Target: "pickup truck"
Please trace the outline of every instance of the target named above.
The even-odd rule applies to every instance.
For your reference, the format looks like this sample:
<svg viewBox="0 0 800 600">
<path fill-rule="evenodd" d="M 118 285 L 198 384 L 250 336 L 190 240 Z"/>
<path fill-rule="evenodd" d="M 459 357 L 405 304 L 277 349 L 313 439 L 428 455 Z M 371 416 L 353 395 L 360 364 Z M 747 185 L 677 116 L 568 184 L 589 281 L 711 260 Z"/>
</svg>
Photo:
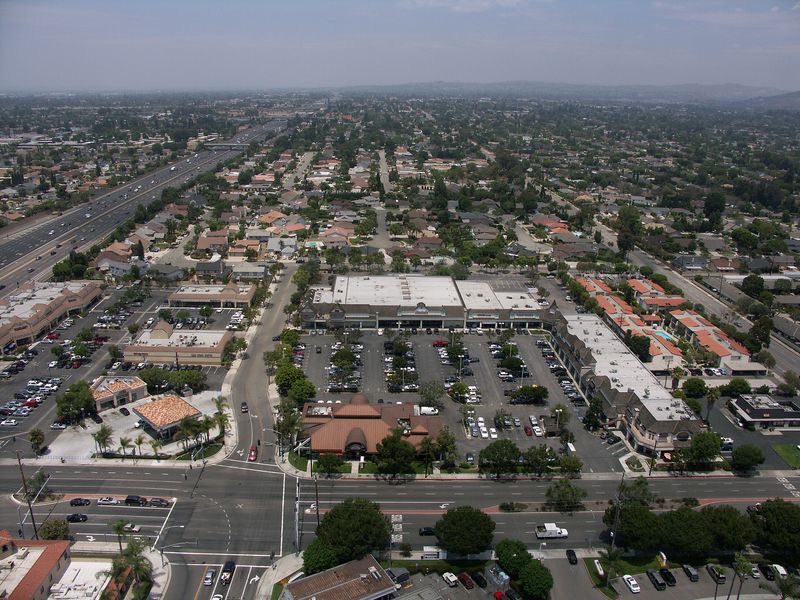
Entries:
<svg viewBox="0 0 800 600">
<path fill-rule="evenodd" d="M 536 537 L 540 539 L 557 538 L 568 538 L 568 531 L 565 529 L 557 527 L 555 523 L 546 523 L 543 525 L 536 525 Z"/>
<path fill-rule="evenodd" d="M 222 585 L 227 585 L 231 582 L 236 566 L 234 561 L 230 560 L 225 562 L 222 568 L 220 577 L 219 582 Z"/>
</svg>

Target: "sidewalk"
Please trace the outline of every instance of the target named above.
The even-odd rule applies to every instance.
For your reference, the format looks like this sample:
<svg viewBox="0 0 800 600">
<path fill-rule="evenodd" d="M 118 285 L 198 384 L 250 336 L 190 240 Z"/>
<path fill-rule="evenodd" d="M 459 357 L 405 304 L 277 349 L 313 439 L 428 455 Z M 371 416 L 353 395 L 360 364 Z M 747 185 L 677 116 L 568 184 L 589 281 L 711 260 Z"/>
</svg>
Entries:
<svg viewBox="0 0 800 600">
<path fill-rule="evenodd" d="M 277 560 L 273 563 L 272 568 L 266 570 L 264 576 L 260 581 L 255 596 L 255 600 L 270 600 L 274 585 L 288 579 L 294 574 L 301 571 L 303 566 L 302 554 L 291 553 Z"/>
</svg>

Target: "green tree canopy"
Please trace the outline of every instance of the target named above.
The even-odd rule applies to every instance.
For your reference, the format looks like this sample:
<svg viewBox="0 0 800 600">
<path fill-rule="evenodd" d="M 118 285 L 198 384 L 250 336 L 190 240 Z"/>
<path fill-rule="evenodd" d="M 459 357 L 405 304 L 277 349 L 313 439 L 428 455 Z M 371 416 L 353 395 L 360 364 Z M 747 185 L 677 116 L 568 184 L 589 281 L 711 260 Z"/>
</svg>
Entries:
<svg viewBox="0 0 800 600">
<path fill-rule="evenodd" d="M 524 597 L 533 600 L 546 600 L 554 584 L 554 579 L 549 569 L 539 560 L 531 560 L 523 569 L 519 577 L 520 589 Z"/>
<path fill-rule="evenodd" d="M 63 519 L 53 519 L 51 518 L 44 521 L 38 528 L 38 532 L 40 539 L 47 540 L 64 540 L 69 538 L 69 525 L 67 521 Z"/>
<path fill-rule="evenodd" d="M 479 553 L 491 547 L 494 532 L 496 525 L 493 519 L 478 509 L 468 506 L 459 506 L 448 510 L 435 525 L 435 530 L 440 546 L 447 551 L 465 555 Z"/>
<path fill-rule="evenodd" d="M 381 473 L 393 476 L 413 472 L 413 467 L 412 463 L 416 456 L 416 450 L 412 444 L 402 437 L 402 430 L 396 430 L 377 444 L 377 451 L 376 460 L 378 464 L 378 469 Z"/>
<path fill-rule="evenodd" d="M 516 473 L 520 454 L 520 449 L 510 440 L 504 439 L 493 442 L 480 451 L 479 456 L 479 469 L 481 473 L 485 473 L 498 478 L 510 474 Z"/>
<path fill-rule="evenodd" d="M 570 513 L 582 509 L 582 500 L 586 497 L 587 492 L 581 488 L 577 487 L 572 481 L 566 479 L 562 479 L 553 482 L 548 488 L 546 492 L 546 504 L 550 507 L 561 512 Z"/>
<path fill-rule="evenodd" d="M 699 378 L 691 377 L 684 381 L 682 388 L 688 398 L 702 398 L 707 392 L 707 387 L 705 381 Z"/>
<path fill-rule="evenodd" d="M 304 574 L 309 575 L 324 571 L 340 564 L 339 559 L 334 548 L 333 548 L 326 543 L 319 539 L 314 539 L 303 552 L 303 570 Z"/>
<path fill-rule="evenodd" d="M 706 464 L 714 460 L 719 454 L 721 450 L 721 438 L 717 433 L 710 431 L 702 431 L 694 435 L 689 450 L 689 454 L 691 462 L 699 465 Z"/>
<path fill-rule="evenodd" d="M 747 472 L 752 470 L 758 466 L 764 463 L 765 459 L 764 455 L 761 449 L 754 445 L 750 444 L 744 444 L 735 448 L 732 453 L 732 466 L 735 471 Z"/>
<path fill-rule="evenodd" d="M 68 422 L 76 422 L 83 416 L 96 413 L 96 408 L 93 395 L 88 382 L 84 381 L 79 381 L 69 386 L 67 391 L 56 399 L 57 412 L 59 416 L 63 416 Z"/>
<path fill-rule="evenodd" d="M 495 552 L 498 562 L 503 570 L 509 575 L 511 579 L 517 580 L 524 567 L 533 559 L 528 551 L 527 547 L 523 542 L 513 539 L 503 539 L 495 547 Z"/>
<path fill-rule="evenodd" d="M 386 548 L 390 540 L 391 525 L 388 517 L 382 514 L 379 505 L 363 498 L 347 498 L 324 515 L 321 523 L 316 532 L 317 539 L 331 548 L 335 554 L 339 563 L 361 558 L 371 551 Z"/>
</svg>

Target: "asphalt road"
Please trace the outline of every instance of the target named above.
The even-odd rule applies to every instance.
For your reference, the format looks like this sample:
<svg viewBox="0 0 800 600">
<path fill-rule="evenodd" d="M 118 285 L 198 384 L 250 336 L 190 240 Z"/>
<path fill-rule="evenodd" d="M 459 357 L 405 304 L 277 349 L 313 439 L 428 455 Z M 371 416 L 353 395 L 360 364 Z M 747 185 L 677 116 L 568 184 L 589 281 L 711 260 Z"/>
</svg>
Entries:
<svg viewBox="0 0 800 600">
<path fill-rule="evenodd" d="M 194 155 L 171 164 L 97 196 L 86 203 L 46 220 L 39 220 L 30 227 L 22 227 L 6 232 L 0 240 L 0 284 L 6 286 L 0 295 L 9 295 L 19 283 L 31 279 L 44 279 L 54 264 L 62 259 L 74 248 L 81 249 L 110 234 L 118 224 L 131 216 L 139 204 L 145 205 L 157 198 L 165 187 L 177 187 L 200 174 L 214 170 L 217 165 L 238 155 L 241 151 L 219 151 L 203 150 Z M 257 126 L 236 135 L 233 140 L 242 143 L 264 138 L 285 126 L 285 121 L 274 121 L 268 124 Z M 141 185 L 141 191 L 135 191 Z"/>
</svg>

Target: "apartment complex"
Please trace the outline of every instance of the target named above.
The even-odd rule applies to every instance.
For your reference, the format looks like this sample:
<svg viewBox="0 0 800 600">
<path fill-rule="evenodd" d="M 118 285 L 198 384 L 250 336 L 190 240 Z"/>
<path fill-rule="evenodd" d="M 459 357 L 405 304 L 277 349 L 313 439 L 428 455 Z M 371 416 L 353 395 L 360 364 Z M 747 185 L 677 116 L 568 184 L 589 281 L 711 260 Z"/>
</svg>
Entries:
<svg viewBox="0 0 800 600">
<path fill-rule="evenodd" d="M 627 347 L 601 318 L 595 315 L 564 315 L 554 309 L 543 315 L 545 326 L 551 330 L 555 350 L 587 397 L 598 398 L 607 419 L 624 433 L 632 447 L 638 452 L 659 455 L 689 446 L 693 435 L 701 430 L 701 423 L 684 401 L 673 397 L 654 375 Z"/>
</svg>

